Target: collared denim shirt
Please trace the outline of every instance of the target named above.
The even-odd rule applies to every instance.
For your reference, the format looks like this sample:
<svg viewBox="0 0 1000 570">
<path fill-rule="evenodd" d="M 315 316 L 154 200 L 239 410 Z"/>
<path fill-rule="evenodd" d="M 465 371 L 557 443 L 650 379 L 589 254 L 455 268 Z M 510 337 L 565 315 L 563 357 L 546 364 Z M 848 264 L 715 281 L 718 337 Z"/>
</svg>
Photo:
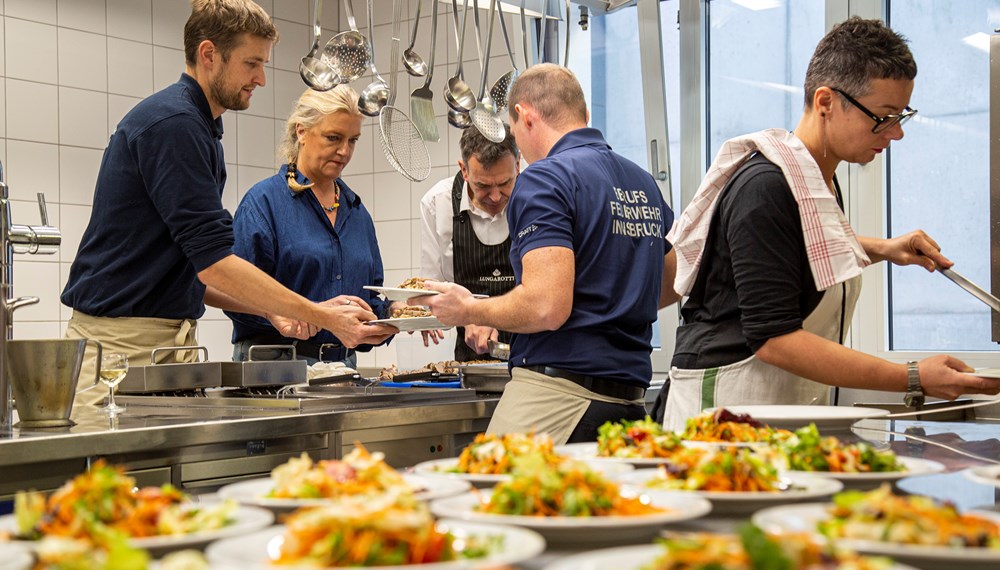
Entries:
<svg viewBox="0 0 1000 570">
<path fill-rule="evenodd" d="M 383 267 L 372 217 L 356 194 L 340 179 L 341 196 L 335 226 L 330 220 L 311 190 L 293 192 L 286 184 L 287 165 L 283 165 L 277 174 L 256 184 L 245 194 L 234 216 L 235 254 L 252 263 L 286 287 L 315 302 L 321 302 L 339 295 L 353 295 L 365 299 L 379 318 L 387 317 L 389 302 L 362 287 L 366 285 L 383 286 Z M 226 311 L 234 323 L 233 343 L 237 343 L 249 337 L 277 335 L 277 330 L 264 318 Z M 333 333 L 323 330 L 309 340 L 315 343 L 340 343 Z M 360 345 L 356 350 L 369 351 L 372 345 Z M 309 183 L 299 172 L 299 183 Z"/>
</svg>

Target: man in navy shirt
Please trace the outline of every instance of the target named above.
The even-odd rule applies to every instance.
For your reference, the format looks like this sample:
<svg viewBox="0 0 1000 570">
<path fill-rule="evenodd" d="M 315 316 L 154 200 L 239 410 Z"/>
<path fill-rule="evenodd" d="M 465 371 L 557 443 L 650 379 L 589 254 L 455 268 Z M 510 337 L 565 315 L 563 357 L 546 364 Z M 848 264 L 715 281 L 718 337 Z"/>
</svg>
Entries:
<svg viewBox="0 0 1000 570">
<path fill-rule="evenodd" d="M 678 300 L 672 286 L 676 258 L 665 238 L 674 218 L 652 177 L 640 167 L 613 152 L 599 131 L 587 127 L 589 116 L 581 86 L 568 68 L 540 63 L 518 77 L 509 94 L 510 127 L 529 166 L 518 178 L 508 205 L 512 263 L 517 285 L 508 295 L 476 300 L 462 286 L 429 282 L 428 287 L 445 294 L 411 299 L 410 304 L 428 305 L 439 320 L 450 325 L 479 324 L 515 332 L 511 350 L 512 380 L 507 386 L 488 428 L 492 434 L 533 430 L 549 433 L 557 443 L 596 440 L 597 428 L 606 421 L 644 418 L 642 399 L 651 377 L 651 336 L 657 310 Z"/>
<path fill-rule="evenodd" d="M 149 364 L 153 347 L 194 345 L 194 321 L 204 314 L 204 304 L 267 317 L 286 337 L 307 338 L 321 328 L 331 330 L 348 347 L 363 343 L 378 344 L 396 329 L 363 324 L 376 317 L 359 298 L 339 299 L 340 305 L 314 303 L 287 289 L 249 263 L 233 255 L 232 218 L 220 202 L 226 176 L 221 140 L 223 132 L 221 116 L 227 109 L 247 110 L 255 87 L 265 85 L 264 66 L 278 35 L 268 14 L 250 0 L 195 0 L 184 31 L 186 68 L 179 81 L 139 103 L 121 120 L 105 151 L 97 181 L 92 214 L 60 300 L 74 310 L 65 336 L 102 340 L 106 351 L 126 352 L 132 364 Z M 189 354 L 163 354 L 166 358 L 182 360 L 194 357 Z"/>
</svg>

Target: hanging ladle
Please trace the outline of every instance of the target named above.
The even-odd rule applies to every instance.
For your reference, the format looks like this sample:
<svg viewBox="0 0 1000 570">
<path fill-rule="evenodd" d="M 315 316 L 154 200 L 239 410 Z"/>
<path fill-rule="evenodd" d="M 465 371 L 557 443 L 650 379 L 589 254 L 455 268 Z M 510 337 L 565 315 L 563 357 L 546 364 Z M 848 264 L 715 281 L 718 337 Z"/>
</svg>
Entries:
<svg viewBox="0 0 1000 570">
<path fill-rule="evenodd" d="M 457 111 L 449 107 L 448 112 L 448 122 L 454 127 L 461 129 L 465 129 L 472 126 L 472 122 L 468 112 L 462 111 Z"/>
<path fill-rule="evenodd" d="M 329 40 L 324 49 L 322 58 L 325 63 L 331 67 L 342 83 L 350 82 L 359 78 L 368 70 L 372 57 L 371 45 L 367 38 L 358 31 L 352 7 L 351 0 L 344 0 L 344 5 L 348 18 L 350 30 L 339 33 Z"/>
<path fill-rule="evenodd" d="M 360 93 L 358 104 L 359 110 L 364 114 L 370 117 L 375 117 L 379 115 L 382 108 L 387 104 L 390 94 L 388 85 L 378 72 L 376 68 L 373 35 L 374 22 L 373 17 L 373 0 L 367 0 L 368 37 L 371 48 L 371 55 L 370 66 L 373 76 L 373 81 Z"/>
<path fill-rule="evenodd" d="M 459 40 L 458 59 L 458 65 L 454 76 L 449 79 L 444 92 L 444 96 L 449 107 L 460 112 L 467 112 L 476 106 L 477 102 L 471 87 L 462 79 L 462 66 L 468 6 L 468 0 L 463 0 L 463 19 L 461 27 L 461 36 Z M 459 24 L 458 15 L 457 0 L 452 0 L 455 28 L 457 37 Z"/>
<path fill-rule="evenodd" d="M 417 5 L 410 45 L 403 52 L 402 61 L 407 72 L 412 76 L 422 77 L 426 75 L 428 67 L 422 58 L 413 50 L 417 34 L 421 8 L 421 1 L 417 0 Z M 431 0 L 436 3 L 439 0 Z"/>
<path fill-rule="evenodd" d="M 328 91 L 337 85 L 338 81 L 334 70 L 317 56 L 320 50 L 319 42 L 322 34 L 321 21 L 320 17 L 322 0 L 315 0 L 314 7 L 314 42 L 308 54 L 301 59 L 299 71 L 302 79 L 310 88 L 320 91 Z"/>
</svg>

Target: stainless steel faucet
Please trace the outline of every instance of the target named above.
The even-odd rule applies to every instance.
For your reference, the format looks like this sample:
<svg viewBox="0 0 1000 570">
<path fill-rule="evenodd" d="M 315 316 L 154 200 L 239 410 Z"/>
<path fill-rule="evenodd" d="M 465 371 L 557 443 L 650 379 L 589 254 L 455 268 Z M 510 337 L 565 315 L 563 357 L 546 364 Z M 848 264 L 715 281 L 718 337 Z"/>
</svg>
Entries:
<svg viewBox="0 0 1000 570">
<path fill-rule="evenodd" d="M 55 254 L 61 242 L 61 233 L 57 227 L 49 225 L 44 194 L 39 192 L 37 196 L 41 217 L 41 225 L 36 226 L 12 224 L 9 190 L 3 179 L 2 165 L 0 165 L 0 255 L 0 312 L 0 323 L 4 327 L 0 339 L 0 432 L 10 428 L 13 414 L 13 402 L 11 389 L 6 370 L 6 357 L 7 341 L 12 338 L 13 313 L 16 308 L 40 302 L 37 297 L 23 297 L 11 299 L 13 280 L 13 254 Z"/>
</svg>

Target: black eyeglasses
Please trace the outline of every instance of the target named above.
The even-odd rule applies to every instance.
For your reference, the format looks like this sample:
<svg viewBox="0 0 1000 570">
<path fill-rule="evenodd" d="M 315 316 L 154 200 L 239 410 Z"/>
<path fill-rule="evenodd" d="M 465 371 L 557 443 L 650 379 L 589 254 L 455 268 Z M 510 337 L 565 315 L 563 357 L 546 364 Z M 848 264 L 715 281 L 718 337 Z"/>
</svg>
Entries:
<svg viewBox="0 0 1000 570">
<path fill-rule="evenodd" d="M 890 114 L 880 117 L 871 111 L 845 92 L 835 87 L 830 88 L 839 94 L 873 120 L 875 124 L 872 129 L 872 133 L 880 133 L 889 129 L 898 124 L 901 125 L 913 117 L 918 111 L 909 107 L 905 107 L 902 113 L 896 114 Z"/>
</svg>

